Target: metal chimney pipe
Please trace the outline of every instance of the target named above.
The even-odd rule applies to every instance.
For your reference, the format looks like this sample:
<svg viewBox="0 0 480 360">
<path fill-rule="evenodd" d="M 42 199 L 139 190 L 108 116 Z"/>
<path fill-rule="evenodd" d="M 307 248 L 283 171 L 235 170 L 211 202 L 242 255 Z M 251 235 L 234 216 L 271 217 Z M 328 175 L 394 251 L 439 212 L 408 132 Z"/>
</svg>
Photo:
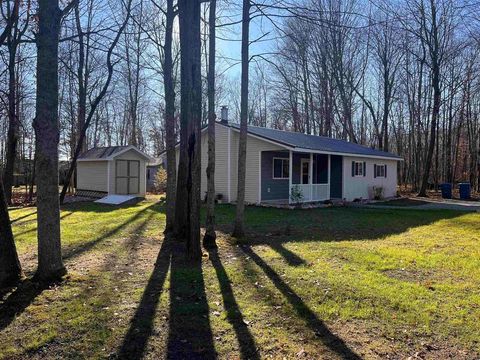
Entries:
<svg viewBox="0 0 480 360">
<path fill-rule="evenodd" d="M 228 116 L 228 106 L 222 106 L 221 109 L 221 122 L 225 124 L 228 124 L 229 121 Z"/>
</svg>

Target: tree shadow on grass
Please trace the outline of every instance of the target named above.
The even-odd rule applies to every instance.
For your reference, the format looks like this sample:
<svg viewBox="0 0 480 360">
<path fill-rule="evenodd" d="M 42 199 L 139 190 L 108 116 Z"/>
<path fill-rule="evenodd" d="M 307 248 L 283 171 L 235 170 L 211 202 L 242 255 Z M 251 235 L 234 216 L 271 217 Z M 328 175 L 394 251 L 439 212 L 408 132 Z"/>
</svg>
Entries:
<svg viewBox="0 0 480 360">
<path fill-rule="evenodd" d="M 278 242 L 273 242 L 268 245 L 272 248 L 272 249 L 282 256 L 285 261 L 291 266 L 298 266 L 305 265 L 306 261 L 296 254 L 290 250 L 285 247 L 282 243 Z"/>
<path fill-rule="evenodd" d="M 267 245 L 283 257 L 290 266 L 300 266 L 306 263 L 304 259 L 288 249 L 285 245 L 289 243 L 326 242 L 381 240 L 388 236 L 402 234 L 414 228 L 431 225 L 438 221 L 456 219 L 466 215 L 462 212 L 448 211 L 437 211 L 385 209 L 343 208 L 311 209 L 296 210 L 255 207 L 246 207 L 245 220 L 248 225 L 246 231 L 246 238 L 240 240 L 243 244 L 254 245 Z M 231 233 L 231 226 L 234 208 L 229 206 L 217 207 L 218 217 L 217 228 L 225 233 Z"/>
<path fill-rule="evenodd" d="M 154 321 L 157 308 L 170 265 L 170 244 L 169 240 L 164 240 L 160 250 L 151 276 L 144 291 L 139 305 L 131 321 L 129 329 L 124 339 L 118 355 L 120 359 L 139 359 L 143 357 L 147 344 L 148 340 L 152 333 L 154 328 Z"/>
<path fill-rule="evenodd" d="M 245 322 L 242 314 L 236 301 L 234 293 L 227 273 L 220 259 L 217 249 L 209 250 L 209 256 L 216 273 L 220 287 L 224 306 L 227 312 L 227 318 L 229 322 L 233 327 L 237 337 L 239 344 L 242 359 L 260 359 L 254 338 L 249 330 L 248 326 Z"/>
<path fill-rule="evenodd" d="M 19 283 L 17 287 L 12 287 L 9 289 L 0 289 L 0 299 L 7 295 L 5 300 L 0 303 L 0 331 L 6 328 L 19 315 L 24 312 L 27 307 L 31 305 L 35 298 L 41 294 L 49 286 L 28 279 Z M 90 250 L 96 245 L 102 241 L 112 236 L 122 229 L 141 218 L 144 212 L 150 209 L 151 205 L 141 211 L 124 223 L 96 239 L 77 247 L 66 250 L 63 257 L 64 260 L 70 260 Z M 136 240 L 145 229 L 146 225 L 153 215 L 149 215 L 139 226 L 135 228 L 133 236 Z M 72 214 L 72 212 L 62 215 L 62 219 Z"/>
<path fill-rule="evenodd" d="M 254 261 L 264 272 L 277 289 L 281 292 L 294 308 L 298 316 L 304 320 L 308 326 L 328 349 L 345 359 L 361 359 L 343 340 L 329 330 L 322 320 L 320 320 L 317 316 L 294 291 L 263 259 L 254 252 L 250 246 L 244 245 L 240 247 L 242 251 Z"/>
<path fill-rule="evenodd" d="M 89 251 L 96 246 L 96 245 L 113 236 L 133 223 L 138 220 L 143 216 L 145 212 L 151 209 L 155 205 L 153 204 L 143 209 L 138 212 L 133 216 L 123 223 L 111 230 L 93 240 L 89 241 L 77 246 L 72 246 L 68 248 L 63 251 L 63 260 L 70 260 L 79 256 L 84 253 Z"/>
<path fill-rule="evenodd" d="M 3 303 L 0 303 L 0 332 L 10 325 L 14 319 L 25 311 L 25 309 L 31 305 L 36 297 L 38 296 L 51 285 L 44 284 L 35 282 L 28 279 L 19 283 L 17 287 L 8 296 Z"/>
<path fill-rule="evenodd" d="M 154 323 L 161 294 L 164 289 L 167 276 L 170 269 L 170 298 L 168 342 L 166 352 L 166 359 L 212 359 L 216 358 L 209 318 L 209 309 L 206 297 L 202 270 L 201 261 L 193 263 L 185 261 L 185 248 L 184 244 L 166 237 L 163 242 L 152 273 L 143 294 L 118 353 L 118 359 L 142 359 L 147 351 L 147 344 L 154 331 Z"/>
<path fill-rule="evenodd" d="M 16 218 L 12 220 L 11 219 L 11 224 L 13 224 L 21 220 L 25 219 L 34 215 L 38 213 L 37 212 L 36 210 L 32 212 L 24 215 L 20 217 Z"/>
<path fill-rule="evenodd" d="M 97 203 L 92 201 L 84 202 L 75 202 L 66 204 L 62 206 L 62 210 L 74 212 L 78 211 L 87 213 L 91 212 L 96 213 L 107 213 L 114 212 L 119 210 L 132 209 L 136 208 L 141 207 L 145 200 L 141 198 L 137 198 L 133 200 L 119 205 L 114 205 Z M 165 203 L 163 199 L 161 199 L 157 202 L 153 203 L 148 208 L 154 207 L 160 212 L 164 212 L 164 205 Z"/>
<path fill-rule="evenodd" d="M 185 260 L 185 243 L 178 243 L 172 249 L 170 284 L 170 305 L 169 328 L 167 351 L 167 359 L 215 359 L 217 356 L 213 342 L 213 336 L 210 324 L 209 313 L 209 308 L 207 300 L 201 260 L 190 262 Z"/>
<path fill-rule="evenodd" d="M 34 226 L 34 227 L 24 231 L 14 233 L 15 238 L 16 237 L 24 235 L 32 232 L 36 232 L 37 230 L 37 226 Z M 71 212 L 70 212 L 60 216 L 60 220 L 63 220 L 68 217 L 74 214 Z M 33 220 L 28 220 L 23 223 L 24 224 L 31 222 L 35 222 L 38 220 L 36 219 L 31 219 Z"/>
</svg>

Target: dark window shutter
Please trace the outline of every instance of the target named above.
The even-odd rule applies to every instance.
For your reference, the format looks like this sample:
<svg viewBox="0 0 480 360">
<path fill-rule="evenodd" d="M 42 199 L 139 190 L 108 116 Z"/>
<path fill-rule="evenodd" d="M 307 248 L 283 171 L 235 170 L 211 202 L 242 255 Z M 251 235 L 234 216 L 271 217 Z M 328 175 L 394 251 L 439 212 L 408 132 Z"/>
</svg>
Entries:
<svg viewBox="0 0 480 360">
<path fill-rule="evenodd" d="M 378 165 L 374 164 L 374 178 L 378 177 L 377 176 L 377 166 Z"/>
<path fill-rule="evenodd" d="M 363 175 L 365 178 L 366 174 L 366 162 L 363 162 Z"/>
<path fill-rule="evenodd" d="M 355 161 L 352 161 L 352 177 L 356 176 L 355 175 Z"/>
<path fill-rule="evenodd" d="M 387 167 L 388 167 L 385 163 L 385 175 L 384 173 L 385 177 L 386 179 L 387 177 Z"/>
</svg>

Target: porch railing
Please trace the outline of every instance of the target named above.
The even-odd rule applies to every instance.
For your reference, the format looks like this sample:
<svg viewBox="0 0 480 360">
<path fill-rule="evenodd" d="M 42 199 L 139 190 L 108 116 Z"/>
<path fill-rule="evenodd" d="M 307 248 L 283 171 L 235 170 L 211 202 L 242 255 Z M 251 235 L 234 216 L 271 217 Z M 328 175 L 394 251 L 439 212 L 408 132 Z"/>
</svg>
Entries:
<svg viewBox="0 0 480 360">
<path fill-rule="evenodd" d="M 303 196 L 303 202 L 321 201 L 328 200 L 329 196 L 329 184 L 294 184 L 293 186 L 297 187 L 301 192 Z"/>
</svg>

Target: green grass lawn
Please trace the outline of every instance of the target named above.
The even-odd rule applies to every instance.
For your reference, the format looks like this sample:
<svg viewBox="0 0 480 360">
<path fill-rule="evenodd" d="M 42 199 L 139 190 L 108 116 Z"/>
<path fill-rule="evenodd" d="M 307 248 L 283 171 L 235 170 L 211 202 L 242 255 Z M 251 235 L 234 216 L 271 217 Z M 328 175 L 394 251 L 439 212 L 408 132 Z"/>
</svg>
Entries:
<svg viewBox="0 0 480 360">
<path fill-rule="evenodd" d="M 480 357 L 480 214 L 448 211 L 429 211 L 341 208 L 294 210 L 249 207 L 246 212 L 247 237 L 238 242 L 230 238 L 235 208 L 227 205 L 217 206 L 217 220 L 219 228 L 218 251 L 206 253 L 201 263 L 189 264 L 184 261 L 182 244 L 162 239 L 165 218 L 163 205 L 151 199 L 132 206 L 117 208 L 88 203 L 68 205 L 62 210 L 62 237 L 65 260 L 69 273 L 63 282 L 44 290 L 26 279 L 18 288 L 0 292 L 0 358 L 153 358 L 238 358 L 373 359 L 417 357 L 436 359 L 450 358 L 469 359 Z M 36 267 L 36 212 L 33 207 L 11 211 L 17 245 L 26 274 L 31 275 Z"/>
</svg>

